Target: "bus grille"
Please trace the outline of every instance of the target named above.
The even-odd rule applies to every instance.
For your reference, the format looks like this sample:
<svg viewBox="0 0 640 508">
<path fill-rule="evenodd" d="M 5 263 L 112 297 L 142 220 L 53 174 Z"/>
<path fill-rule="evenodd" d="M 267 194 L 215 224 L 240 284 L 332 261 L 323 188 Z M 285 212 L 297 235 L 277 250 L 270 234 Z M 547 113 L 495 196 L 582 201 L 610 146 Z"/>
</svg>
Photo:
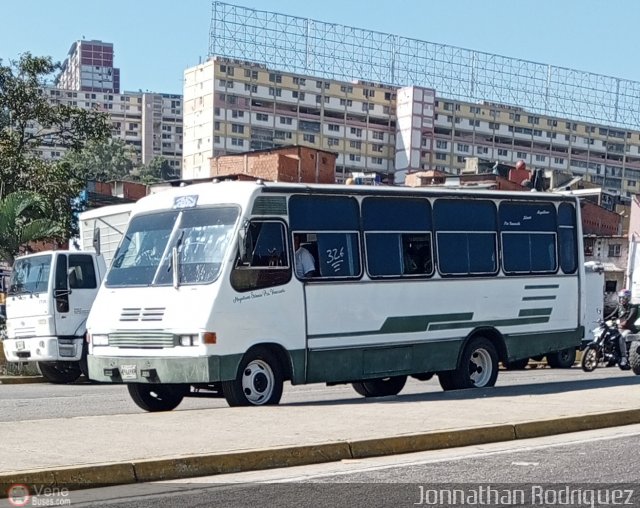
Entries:
<svg viewBox="0 0 640 508">
<path fill-rule="evenodd" d="M 111 333 L 109 336 L 109 345 L 112 346 L 124 348 L 167 348 L 176 346 L 176 342 L 173 334 L 164 333 L 142 332 L 138 332 L 134 333 Z"/>
<path fill-rule="evenodd" d="M 123 308 L 120 317 L 120 321 L 125 321 L 129 322 L 136 321 L 162 321 L 165 312 L 165 308 L 153 307 L 148 308 Z"/>
</svg>

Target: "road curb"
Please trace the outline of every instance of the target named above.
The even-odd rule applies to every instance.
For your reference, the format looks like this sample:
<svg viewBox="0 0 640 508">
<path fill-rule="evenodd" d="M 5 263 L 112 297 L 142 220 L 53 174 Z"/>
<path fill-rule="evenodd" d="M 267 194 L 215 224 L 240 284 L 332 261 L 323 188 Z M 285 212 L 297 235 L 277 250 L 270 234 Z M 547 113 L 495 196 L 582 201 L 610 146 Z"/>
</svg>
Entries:
<svg viewBox="0 0 640 508">
<path fill-rule="evenodd" d="M 305 465 L 336 461 L 424 451 L 523 439 L 640 423 L 640 409 L 636 409 L 561 418 L 461 429 L 456 429 L 354 441 L 342 441 L 311 445 L 271 448 L 182 457 L 128 461 L 119 463 L 97 464 L 56 468 L 58 469 L 0 473 L 0 498 L 6 497 L 8 487 L 15 484 L 67 487 L 73 490 L 156 481 L 162 481 L 201 476 Z"/>
<path fill-rule="evenodd" d="M 4 377 L 0 377 L 0 385 L 5 384 L 22 384 L 41 383 L 45 383 L 46 381 L 44 377 L 38 376 L 8 376 Z"/>
</svg>

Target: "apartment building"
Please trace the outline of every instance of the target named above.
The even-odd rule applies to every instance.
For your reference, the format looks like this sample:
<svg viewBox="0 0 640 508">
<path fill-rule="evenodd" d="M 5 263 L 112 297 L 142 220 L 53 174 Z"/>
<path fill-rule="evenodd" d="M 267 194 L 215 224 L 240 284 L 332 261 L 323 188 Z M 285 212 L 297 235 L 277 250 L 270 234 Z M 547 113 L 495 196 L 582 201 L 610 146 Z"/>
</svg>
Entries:
<svg viewBox="0 0 640 508">
<path fill-rule="evenodd" d="M 262 65 L 216 58 L 184 71 L 184 161 L 183 178 L 199 178 L 209 176 L 209 159 L 218 155 L 290 145 L 307 146 L 336 153 L 336 179 L 341 182 L 353 171 L 374 171 L 386 174 L 395 171 L 396 115 L 396 88 L 373 83 L 336 81 L 273 71 Z"/>
<path fill-rule="evenodd" d="M 44 91 L 51 103 L 69 105 L 84 109 L 101 111 L 108 114 L 113 138 L 120 138 L 128 145 L 132 147 L 135 154 L 135 163 L 148 164 L 155 156 L 161 156 L 167 159 L 170 166 L 179 174 L 181 169 L 183 136 L 182 129 L 182 97 L 178 95 L 141 92 L 133 92 L 115 93 L 48 88 Z M 64 148 L 55 145 L 52 140 L 45 139 L 38 152 L 45 159 L 59 159 L 64 153 Z"/>
<path fill-rule="evenodd" d="M 640 132 L 560 118 L 529 113 L 522 108 L 486 102 L 472 103 L 441 98 L 447 92 L 411 86 L 401 88 L 360 81 L 350 82 L 324 79 L 268 69 L 264 65 L 217 57 L 184 71 L 184 178 L 208 177 L 208 159 L 217 155 L 292 144 L 307 145 L 337 153 L 337 180 L 342 181 L 352 170 L 396 174 L 395 182 L 402 183 L 406 173 L 423 170 L 435 170 L 458 174 L 464 171 L 466 157 L 479 157 L 513 165 L 519 158 L 526 161 L 528 168 L 572 172 L 620 197 L 627 204 L 631 196 L 640 191 Z"/>
<path fill-rule="evenodd" d="M 80 40 L 73 43 L 70 48 L 67 56 L 62 65 L 61 71 L 55 81 L 55 86 L 59 88 L 82 91 L 120 93 L 120 69 L 114 67 L 114 49 L 112 43 L 107 43 L 97 40 Z"/>
</svg>

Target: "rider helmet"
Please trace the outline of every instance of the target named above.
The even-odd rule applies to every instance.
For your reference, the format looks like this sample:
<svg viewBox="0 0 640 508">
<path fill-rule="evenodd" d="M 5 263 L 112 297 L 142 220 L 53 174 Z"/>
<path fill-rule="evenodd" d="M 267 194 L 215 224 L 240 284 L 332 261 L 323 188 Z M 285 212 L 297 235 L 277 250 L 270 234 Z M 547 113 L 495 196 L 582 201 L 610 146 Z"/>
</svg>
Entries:
<svg viewBox="0 0 640 508">
<path fill-rule="evenodd" d="M 618 302 L 622 305 L 626 305 L 630 302 L 631 296 L 631 291 L 627 289 L 624 289 L 618 292 Z"/>
</svg>

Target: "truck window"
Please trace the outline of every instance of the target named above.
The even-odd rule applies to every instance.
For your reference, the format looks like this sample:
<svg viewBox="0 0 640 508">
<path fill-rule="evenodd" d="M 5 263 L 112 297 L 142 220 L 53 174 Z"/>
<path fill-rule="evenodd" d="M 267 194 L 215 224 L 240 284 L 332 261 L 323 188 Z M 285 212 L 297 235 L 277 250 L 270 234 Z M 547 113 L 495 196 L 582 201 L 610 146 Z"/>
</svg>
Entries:
<svg viewBox="0 0 640 508">
<path fill-rule="evenodd" d="M 73 254 L 69 256 L 69 266 L 68 270 L 69 274 L 69 285 L 70 289 L 94 289 L 97 287 L 97 283 L 93 260 L 92 256 L 84 255 L 75 255 Z"/>
</svg>

